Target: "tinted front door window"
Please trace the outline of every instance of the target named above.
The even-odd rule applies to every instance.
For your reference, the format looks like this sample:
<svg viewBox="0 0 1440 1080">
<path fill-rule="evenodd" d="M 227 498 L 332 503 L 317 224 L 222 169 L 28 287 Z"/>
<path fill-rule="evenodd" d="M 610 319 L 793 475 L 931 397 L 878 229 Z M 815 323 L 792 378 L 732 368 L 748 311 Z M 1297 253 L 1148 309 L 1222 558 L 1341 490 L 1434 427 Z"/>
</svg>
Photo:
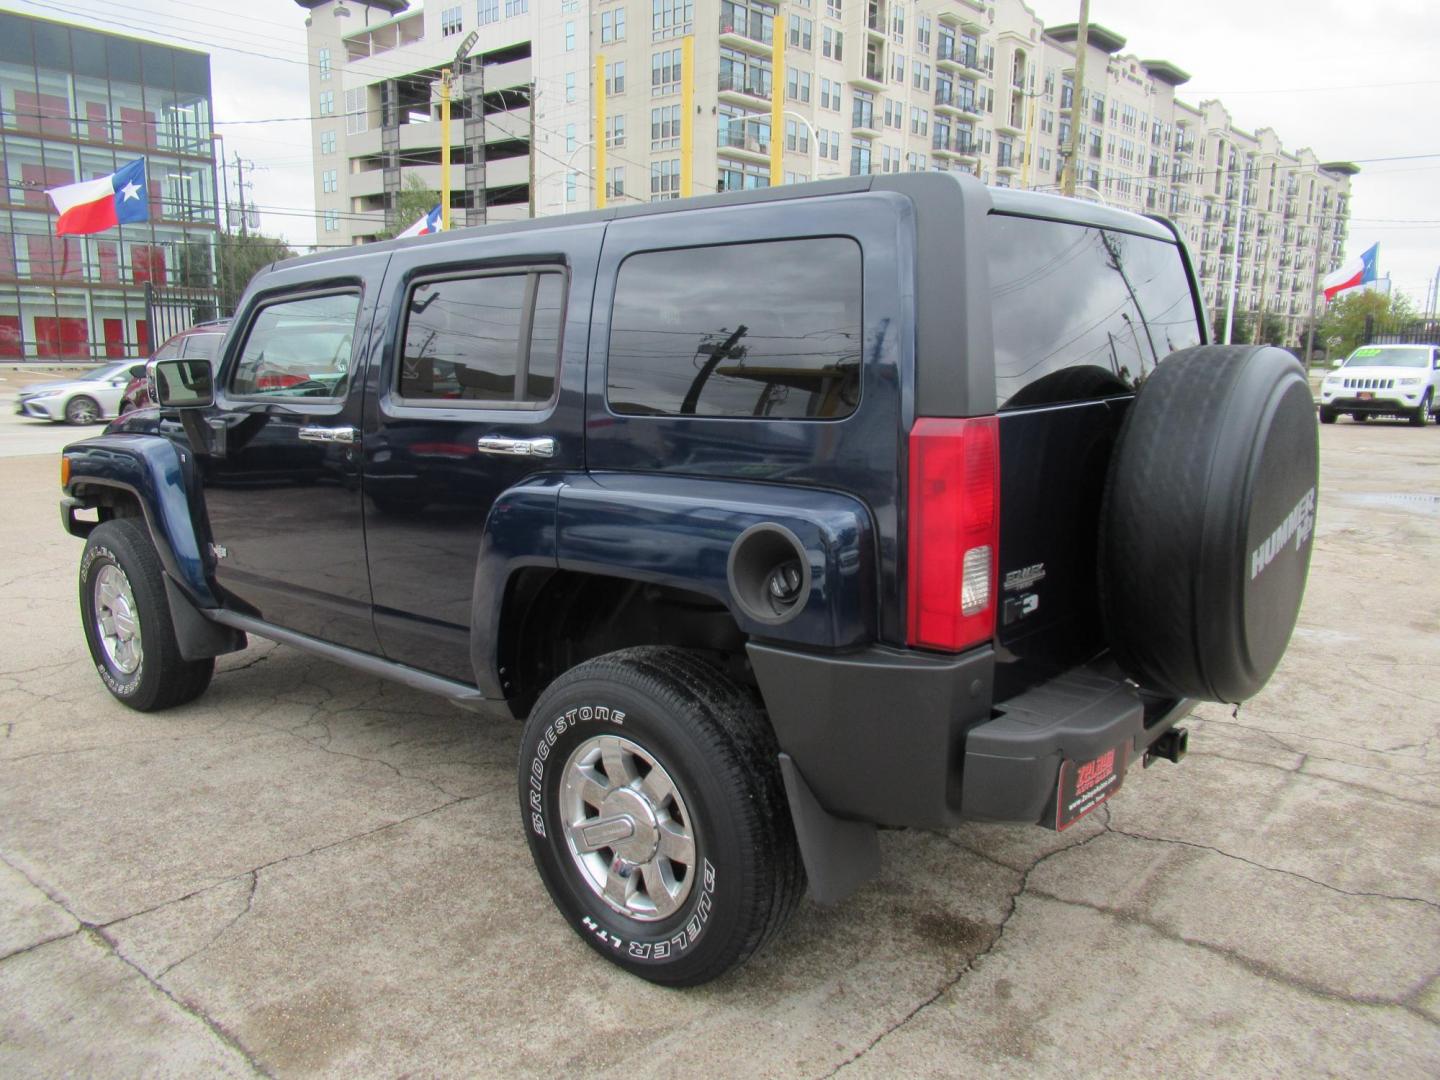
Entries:
<svg viewBox="0 0 1440 1080">
<path fill-rule="evenodd" d="M 354 328 L 360 300 L 356 293 L 340 293 L 271 303 L 260 310 L 252 323 L 236 366 L 230 389 L 236 396 L 291 398 L 295 397 L 334 398 L 344 396 Z"/>
</svg>

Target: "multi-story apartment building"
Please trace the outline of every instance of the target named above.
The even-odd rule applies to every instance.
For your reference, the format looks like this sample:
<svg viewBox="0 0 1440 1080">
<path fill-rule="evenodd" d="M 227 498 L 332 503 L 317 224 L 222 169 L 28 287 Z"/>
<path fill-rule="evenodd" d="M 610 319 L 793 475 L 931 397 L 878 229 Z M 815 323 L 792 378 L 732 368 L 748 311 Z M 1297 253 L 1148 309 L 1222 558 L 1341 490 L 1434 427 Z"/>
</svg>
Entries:
<svg viewBox="0 0 1440 1080">
<path fill-rule="evenodd" d="M 5 183 L 0 195 L 0 357 L 95 360 L 147 356 L 152 344 L 145 294 L 147 285 L 164 286 L 194 298 L 193 312 L 214 311 L 214 250 L 218 230 L 209 55 L 10 12 L 0 12 L 0 167 Z M 45 190 L 106 175 L 139 157 L 146 157 L 150 220 L 86 236 L 55 237 L 55 214 Z"/>
<path fill-rule="evenodd" d="M 321 242 L 361 240 L 401 223 L 385 212 L 409 172 L 438 189 L 439 68 L 471 28 L 481 35 L 460 82 L 463 114 L 451 121 L 455 220 L 462 225 L 560 211 L 593 207 L 603 192 L 610 202 L 678 198 L 685 182 L 693 193 L 770 185 L 773 140 L 782 140 L 780 183 L 875 171 L 966 171 L 991 184 L 1058 191 L 1069 148 L 1076 27 L 1045 27 L 1021 0 L 469 0 L 417 9 L 401 0 L 296 0 L 310 13 L 317 203 L 322 213 Z M 1273 131 L 1239 132 L 1220 102 L 1184 103 L 1175 94 L 1190 77 L 1174 63 L 1127 54 L 1122 36 L 1090 26 L 1077 149 L 1078 196 L 1175 219 L 1193 248 L 1206 302 L 1222 313 L 1233 276 L 1238 313 L 1280 316 L 1292 344 L 1310 315 L 1315 278 L 1340 260 L 1353 165 L 1324 164 L 1309 151 L 1286 152 Z M 603 165 L 594 127 L 603 115 Z"/>
</svg>

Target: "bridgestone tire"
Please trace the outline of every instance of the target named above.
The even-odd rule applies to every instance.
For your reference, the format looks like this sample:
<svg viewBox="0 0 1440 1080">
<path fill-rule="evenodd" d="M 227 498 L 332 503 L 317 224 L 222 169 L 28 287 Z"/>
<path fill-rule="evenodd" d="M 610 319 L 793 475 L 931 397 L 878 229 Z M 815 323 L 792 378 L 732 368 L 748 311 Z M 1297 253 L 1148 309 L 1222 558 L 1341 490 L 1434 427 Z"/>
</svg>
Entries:
<svg viewBox="0 0 1440 1080">
<path fill-rule="evenodd" d="M 664 985 L 689 986 L 704 983 L 741 964 L 777 934 L 803 895 L 805 879 L 778 765 L 778 748 L 772 731 L 750 694 L 698 655 L 678 648 L 642 647 L 615 652 L 578 665 L 548 686 L 531 712 L 522 737 L 519 774 L 522 819 L 534 861 L 559 911 L 588 945 L 615 964 L 647 980 Z M 562 788 L 573 792 L 576 776 L 570 766 L 598 738 L 617 735 L 650 756 L 668 775 L 686 811 L 694 846 L 690 889 L 667 917 L 634 918 L 606 902 L 579 863 L 562 809 Z M 612 870 L 617 849 L 603 848 L 595 855 Z"/>
<path fill-rule="evenodd" d="M 88 536 L 79 571 L 79 602 L 86 641 L 100 677 L 113 696 L 128 707 L 143 712 L 157 711 L 184 704 L 200 696 L 210 684 L 214 668 L 214 658 L 188 662 L 180 656 L 163 581 L 161 564 L 146 528 L 135 518 L 120 518 L 101 523 Z M 97 627 L 95 582 L 106 566 L 116 566 L 123 572 L 132 593 L 139 627 L 142 653 L 138 667 L 128 674 L 108 656 Z"/>
<path fill-rule="evenodd" d="M 1303 370 L 1292 354 L 1273 347 L 1201 346 L 1171 354 L 1145 382 L 1124 421 L 1112 460 L 1102 507 L 1099 552 L 1100 603 L 1108 641 L 1121 667 L 1142 686 L 1181 697 L 1239 703 L 1262 689 L 1285 652 L 1301 606 L 1311 553 L 1318 478 L 1318 431 L 1313 397 Z"/>
</svg>

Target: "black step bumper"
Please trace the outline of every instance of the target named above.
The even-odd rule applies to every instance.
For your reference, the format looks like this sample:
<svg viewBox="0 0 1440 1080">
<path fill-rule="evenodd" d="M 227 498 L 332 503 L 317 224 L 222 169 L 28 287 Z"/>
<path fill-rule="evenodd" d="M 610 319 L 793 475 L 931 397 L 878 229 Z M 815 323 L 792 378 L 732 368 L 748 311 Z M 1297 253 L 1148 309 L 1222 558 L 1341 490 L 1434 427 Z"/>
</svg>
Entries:
<svg viewBox="0 0 1440 1080">
<path fill-rule="evenodd" d="M 748 653 L 782 751 L 788 754 L 820 805 L 833 816 L 883 825 L 944 828 L 968 819 L 1054 824 L 1054 803 L 1062 761 L 1088 761 L 1113 748 L 1124 747 L 1127 763 L 1143 757 L 1149 747 L 1193 708 L 1194 702 L 1147 703 L 1129 682 L 1102 667 L 1076 669 L 992 707 L 993 650 L 986 646 L 952 658 L 879 647 L 839 656 L 812 654 L 752 643 Z"/>
</svg>

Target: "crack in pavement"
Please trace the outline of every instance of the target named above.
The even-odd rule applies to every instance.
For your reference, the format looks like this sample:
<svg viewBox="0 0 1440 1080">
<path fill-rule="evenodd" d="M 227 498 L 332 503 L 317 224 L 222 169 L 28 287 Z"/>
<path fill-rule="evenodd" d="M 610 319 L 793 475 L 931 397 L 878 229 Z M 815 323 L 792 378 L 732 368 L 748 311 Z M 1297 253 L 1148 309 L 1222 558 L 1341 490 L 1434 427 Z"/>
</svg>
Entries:
<svg viewBox="0 0 1440 1080">
<path fill-rule="evenodd" d="M 1418 904 L 1440 911 L 1440 903 L 1426 898 L 1359 890 L 1348 890 L 1293 870 L 1269 865 L 1228 852 L 1211 845 L 1175 838 L 1157 836 L 1129 831 L 1116 827 L 1107 820 L 1104 826 L 1107 832 L 1137 840 L 1180 846 L 1207 851 L 1245 864 L 1260 870 L 1296 878 L 1338 894 L 1356 898 L 1371 898 Z"/>
<path fill-rule="evenodd" d="M 1197 718 L 1198 722 L 1236 728 L 1272 736 L 1281 735 L 1299 739 L 1330 743 L 1344 746 L 1370 753 L 1420 760 L 1421 755 L 1398 753 L 1400 748 L 1380 749 L 1362 744 L 1310 734 L 1279 729 L 1272 729 L 1241 723 L 1232 719 L 1221 719 L 1206 716 Z M 1294 748 L 1281 743 L 1286 749 L 1297 752 Z"/>
<path fill-rule="evenodd" d="M 993 937 L 983 948 L 967 961 L 957 973 L 943 984 L 929 997 L 919 1003 L 896 1022 L 847 1059 L 822 1076 L 819 1080 L 827 1080 L 857 1062 L 887 1038 L 904 1027 L 955 987 L 987 956 L 998 946 L 1018 909 L 1020 897 L 1028 890 L 1030 877 L 1044 863 L 1062 853 L 1077 850 L 1107 834 L 1103 829 L 1076 843 L 1052 850 L 1034 860 L 1023 872 L 1017 888 L 1010 894 L 1008 909 L 997 926 Z M 1018 871 L 1007 867 L 1013 873 Z"/>
<path fill-rule="evenodd" d="M 186 1014 L 199 1021 L 222 1043 L 239 1054 L 257 1075 L 268 1077 L 273 1076 L 244 1045 L 239 1039 L 199 1006 L 182 1000 L 122 953 L 116 942 L 107 935 L 104 927 L 82 919 L 50 890 L 2 854 L 0 860 L 22 877 L 34 888 L 43 894 L 78 924 L 78 930 L 42 943 L 37 943 L 33 948 L 82 935 L 97 943 L 111 955 L 132 969 L 150 986 Z M 32 950 L 27 949 L 10 955 L 21 955 Z"/>
<path fill-rule="evenodd" d="M 259 882 L 259 871 L 248 872 L 249 884 L 244 907 L 207 941 L 179 959 L 172 962 L 156 973 L 155 978 L 159 979 L 189 960 L 210 948 L 231 929 L 251 912 Z"/>
</svg>

